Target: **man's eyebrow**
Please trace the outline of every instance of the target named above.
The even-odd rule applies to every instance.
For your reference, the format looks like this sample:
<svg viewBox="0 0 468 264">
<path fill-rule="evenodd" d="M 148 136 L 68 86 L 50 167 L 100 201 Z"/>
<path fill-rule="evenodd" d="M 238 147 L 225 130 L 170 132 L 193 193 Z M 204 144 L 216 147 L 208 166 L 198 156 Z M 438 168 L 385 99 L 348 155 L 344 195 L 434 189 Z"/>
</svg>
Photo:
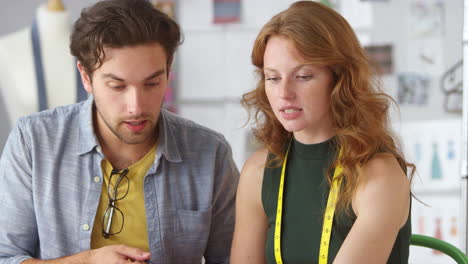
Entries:
<svg viewBox="0 0 468 264">
<path fill-rule="evenodd" d="M 119 81 L 124 82 L 124 79 L 121 78 L 111 73 L 106 73 L 101 76 L 104 78 L 109 78 Z"/>
<path fill-rule="evenodd" d="M 165 69 L 161 69 L 149 75 L 149 76 L 143 79 L 146 81 L 152 79 L 166 73 L 166 71 Z M 114 74 L 110 73 L 106 73 L 101 76 L 104 78 L 110 78 L 117 81 L 123 82 L 125 81 L 123 78 L 119 77 Z"/>
<path fill-rule="evenodd" d="M 157 71 L 145 78 L 145 80 L 149 80 L 159 76 L 166 73 L 166 70 L 164 69 L 159 70 Z"/>
</svg>

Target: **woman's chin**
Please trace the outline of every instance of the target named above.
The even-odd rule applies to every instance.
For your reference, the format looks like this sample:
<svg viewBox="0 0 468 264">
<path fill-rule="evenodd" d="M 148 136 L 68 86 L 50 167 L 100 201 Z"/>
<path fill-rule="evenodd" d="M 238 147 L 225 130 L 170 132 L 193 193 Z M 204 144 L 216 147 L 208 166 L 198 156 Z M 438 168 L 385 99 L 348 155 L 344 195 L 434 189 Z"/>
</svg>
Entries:
<svg viewBox="0 0 468 264">
<path fill-rule="evenodd" d="M 289 132 L 294 133 L 302 131 L 305 127 L 305 126 L 297 124 L 284 124 L 283 122 L 283 126 L 285 130 Z"/>
</svg>

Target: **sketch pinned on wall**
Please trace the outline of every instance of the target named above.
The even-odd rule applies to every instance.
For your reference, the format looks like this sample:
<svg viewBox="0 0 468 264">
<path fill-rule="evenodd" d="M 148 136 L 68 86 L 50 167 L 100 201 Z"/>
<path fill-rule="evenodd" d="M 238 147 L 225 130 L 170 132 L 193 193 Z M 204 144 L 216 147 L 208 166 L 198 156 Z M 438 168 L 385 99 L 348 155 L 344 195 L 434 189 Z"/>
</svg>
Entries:
<svg viewBox="0 0 468 264">
<path fill-rule="evenodd" d="M 442 76 L 440 82 L 441 89 L 444 94 L 444 108 L 446 112 L 458 113 L 462 113 L 463 100 L 462 96 L 463 86 L 463 71 L 462 73 L 463 62 L 459 61 L 454 65 L 447 70 Z"/>
<path fill-rule="evenodd" d="M 393 45 L 370 45 L 364 47 L 371 61 L 371 64 L 376 68 L 376 72 L 383 74 L 389 74 L 393 73 Z"/>
<path fill-rule="evenodd" d="M 450 234 L 452 237 L 456 237 L 458 234 L 457 217 L 453 216 L 451 218 L 451 223 Z"/>
<path fill-rule="evenodd" d="M 416 165 L 417 173 L 413 182 L 413 188 L 416 192 L 420 191 L 427 192 L 453 191 L 460 188 L 459 176 L 461 127 L 461 120 L 456 119 L 454 120 L 436 120 L 404 122 L 400 127 L 395 127 L 402 141 L 403 153 L 408 160 Z"/>
<path fill-rule="evenodd" d="M 430 81 L 429 78 L 421 74 L 407 72 L 409 73 L 398 73 L 398 83 L 397 102 L 402 105 L 424 106 L 428 104 L 429 88 Z"/>
<path fill-rule="evenodd" d="M 413 38 L 421 38 L 439 36 L 443 35 L 445 26 L 444 22 L 445 20 L 445 8 L 443 2 L 439 1 L 418 0 L 411 2 L 409 10 L 410 12 L 409 21 L 410 29 L 410 33 Z"/>
<path fill-rule="evenodd" d="M 418 219 L 418 234 L 425 234 L 425 217 L 424 215 L 420 215 Z"/>
<path fill-rule="evenodd" d="M 422 151 L 421 149 L 422 147 L 420 142 L 416 142 L 414 145 L 414 158 L 416 163 L 419 163 L 421 161 L 422 155 Z"/>
<path fill-rule="evenodd" d="M 439 238 L 459 248 L 461 234 L 458 230 L 458 217 L 460 200 L 458 195 L 449 195 L 437 196 L 429 194 L 414 193 L 418 200 L 413 199 L 411 212 L 413 233 Z M 453 263 L 449 256 L 420 247 L 412 247 L 409 262 L 407 263 L 419 263 L 430 264 Z"/>
<path fill-rule="evenodd" d="M 438 180 L 442 178 L 442 174 L 441 165 L 439 157 L 439 152 L 438 148 L 437 143 L 434 142 L 432 145 L 432 154 L 431 173 L 431 179 L 434 180 Z"/>
<path fill-rule="evenodd" d="M 435 230 L 434 237 L 439 239 L 442 240 L 443 240 L 442 232 L 441 229 L 442 229 L 441 218 L 437 217 L 439 218 L 436 218 L 436 228 Z M 438 255 L 443 253 L 437 250 L 432 250 L 433 254 Z"/>
<path fill-rule="evenodd" d="M 451 140 L 448 140 L 447 145 L 447 159 L 450 160 L 454 160 L 455 158 L 455 148 L 453 140 L 449 139 Z"/>
<path fill-rule="evenodd" d="M 216 24 L 222 24 L 239 22 L 240 21 L 241 11 L 241 1 L 239 0 L 213 0 L 214 14 L 214 18 L 213 22 Z"/>
<path fill-rule="evenodd" d="M 422 38 L 414 39 L 408 42 L 407 46 L 407 50 L 405 55 L 406 67 L 407 71 L 423 72 L 426 74 L 433 76 L 440 76 L 445 69 L 444 62 L 444 52 L 447 52 L 444 50 L 443 39 L 440 37 L 434 37 L 430 38 Z"/>
</svg>

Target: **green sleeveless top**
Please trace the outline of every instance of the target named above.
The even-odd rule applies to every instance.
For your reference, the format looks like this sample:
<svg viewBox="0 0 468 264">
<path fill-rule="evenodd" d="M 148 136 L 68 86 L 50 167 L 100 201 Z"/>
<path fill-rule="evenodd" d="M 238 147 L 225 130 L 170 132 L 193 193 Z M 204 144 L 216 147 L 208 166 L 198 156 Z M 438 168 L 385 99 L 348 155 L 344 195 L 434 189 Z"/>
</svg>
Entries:
<svg viewBox="0 0 468 264">
<path fill-rule="evenodd" d="M 328 197 L 329 189 L 325 174 L 328 167 L 336 157 L 336 151 L 330 140 L 317 144 L 305 145 L 293 139 L 287 163 L 285 182 L 283 206 L 282 235 L 281 245 L 283 262 L 296 264 L 307 263 L 318 263 L 319 249 L 323 219 L 323 215 Z M 264 171 L 262 190 L 262 201 L 265 212 L 268 218 L 268 228 L 265 254 L 268 263 L 275 263 L 274 250 L 274 231 L 279 184 L 281 172 L 281 167 L 270 168 L 266 167 Z M 332 263 L 357 217 L 351 209 L 349 215 L 343 214 L 339 217 L 335 216 L 330 241 L 328 261 Z M 399 232 L 387 263 L 395 264 L 408 263 L 409 251 L 409 241 L 411 233 L 411 222 L 409 216 L 408 220 Z M 270 160 L 274 157 L 270 154 L 268 158 Z"/>
</svg>

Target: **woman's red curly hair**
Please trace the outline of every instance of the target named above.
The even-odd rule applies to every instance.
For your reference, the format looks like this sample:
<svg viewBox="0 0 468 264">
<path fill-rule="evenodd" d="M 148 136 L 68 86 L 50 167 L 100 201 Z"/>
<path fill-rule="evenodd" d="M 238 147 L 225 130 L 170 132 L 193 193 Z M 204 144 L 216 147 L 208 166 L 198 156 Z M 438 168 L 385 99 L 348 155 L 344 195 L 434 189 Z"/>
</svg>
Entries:
<svg viewBox="0 0 468 264">
<path fill-rule="evenodd" d="M 263 62 L 266 46 L 270 37 L 275 36 L 285 37 L 293 41 L 298 51 L 309 63 L 326 67 L 333 73 L 334 83 L 331 94 L 330 108 L 335 134 L 335 145 L 341 149 L 342 153 L 341 158 L 333 163 L 328 172 L 339 163 L 343 166 L 343 183 L 337 206 L 337 213 L 349 209 L 359 178 L 359 168 L 378 153 L 383 152 L 392 153 L 405 171 L 408 167 L 412 169 L 409 175 L 411 180 L 415 170 L 415 165 L 407 162 L 399 148 L 398 139 L 391 129 L 389 118 L 389 106 L 394 102 L 392 98 L 380 91 L 379 85 L 371 68 L 369 60 L 351 27 L 345 19 L 332 9 L 322 4 L 311 1 L 300 1 L 291 5 L 291 7 L 275 16 L 262 28 L 255 41 L 252 53 L 252 62 L 256 67 L 259 80 L 255 89 L 243 95 L 242 103 L 253 115 L 256 125 L 254 131 L 255 135 L 265 146 L 272 153 L 276 155 L 276 161 L 281 161 L 285 154 L 285 149 L 293 134 L 285 130 L 274 114 L 268 101 L 265 91 L 265 77 L 263 71 Z M 331 177 L 329 172 L 327 181 L 331 182 Z"/>
</svg>

